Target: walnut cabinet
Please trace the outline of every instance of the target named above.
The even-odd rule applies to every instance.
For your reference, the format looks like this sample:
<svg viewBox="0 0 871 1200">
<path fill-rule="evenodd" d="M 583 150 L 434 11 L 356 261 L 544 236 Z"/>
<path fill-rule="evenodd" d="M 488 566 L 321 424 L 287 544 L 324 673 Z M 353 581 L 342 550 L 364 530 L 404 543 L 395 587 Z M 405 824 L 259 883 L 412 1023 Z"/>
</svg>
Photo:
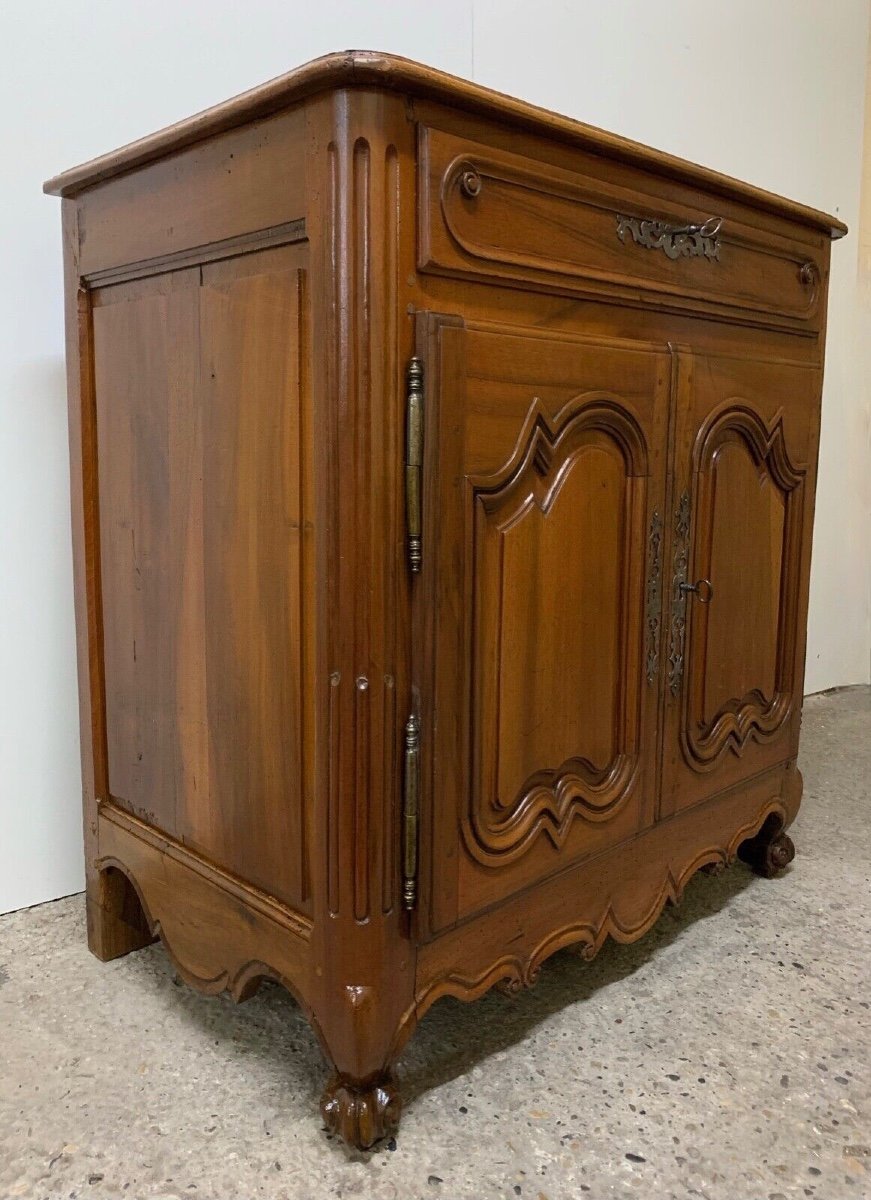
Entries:
<svg viewBox="0 0 871 1200">
<path fill-rule="evenodd" d="M 766 875 L 791 861 L 788 827 L 799 805 L 798 747 L 830 241 L 846 231 L 837 220 L 733 180 L 401 59 L 356 51 L 327 57 L 205 113 L 49 181 L 45 189 L 63 197 L 74 534 L 90 948 L 106 960 L 160 938 L 190 984 L 245 999 L 265 976 L 284 983 L 310 1016 L 334 1072 L 322 1104 L 327 1124 L 365 1147 L 396 1125 L 400 1101 L 391 1066 L 418 1020 L 439 996 L 476 999 L 494 984 L 528 985 L 551 953 L 573 943 L 592 956 L 607 938 L 639 938 L 696 871 L 745 859 Z"/>
</svg>

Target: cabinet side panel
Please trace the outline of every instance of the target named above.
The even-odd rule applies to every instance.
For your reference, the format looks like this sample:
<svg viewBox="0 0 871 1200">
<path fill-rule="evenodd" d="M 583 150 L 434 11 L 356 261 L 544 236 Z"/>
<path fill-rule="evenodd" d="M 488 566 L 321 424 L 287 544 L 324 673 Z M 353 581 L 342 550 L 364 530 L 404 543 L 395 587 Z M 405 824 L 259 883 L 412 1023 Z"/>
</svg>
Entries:
<svg viewBox="0 0 871 1200">
<path fill-rule="evenodd" d="M 198 271 L 187 271 L 164 277 L 138 294 L 127 288 L 96 294 L 93 313 L 101 521 L 106 526 L 101 546 L 102 589 L 105 599 L 104 662 L 110 792 L 143 819 L 171 833 L 180 833 L 175 765 L 179 747 L 177 693 L 195 652 L 192 642 L 181 637 L 186 585 L 193 569 L 186 533 L 193 521 L 193 464 L 199 412 L 196 398 L 198 297 Z"/>
<path fill-rule="evenodd" d="M 297 109 L 227 132 L 94 188 L 80 198 L 81 246 L 80 272 L 87 275 L 126 268 L 133 264 L 184 253 L 215 243 L 256 233 L 265 234 L 302 217 L 305 200 L 303 141 L 303 111 Z"/>
<path fill-rule="evenodd" d="M 109 794 L 125 809 L 286 903 L 305 909 L 308 897 L 304 767 L 304 550 L 303 442 L 304 246 L 276 249 L 106 289 L 95 294 L 94 325 L 102 546 L 102 572 Z"/>
<path fill-rule="evenodd" d="M 300 358 L 302 274 L 291 265 L 300 256 L 292 251 L 264 252 L 259 271 L 251 259 L 204 267 L 201 306 L 203 421 L 203 516 L 206 682 L 206 703 L 209 716 L 209 776 L 213 805 L 194 804 L 190 810 L 205 824 L 195 832 L 199 839 L 217 848 L 242 876 L 284 899 L 302 899 L 307 893 L 303 858 L 305 789 L 302 766 L 305 693 L 303 687 L 303 580 L 302 411 Z M 210 827 L 216 810 L 220 817 L 218 828 Z"/>
</svg>

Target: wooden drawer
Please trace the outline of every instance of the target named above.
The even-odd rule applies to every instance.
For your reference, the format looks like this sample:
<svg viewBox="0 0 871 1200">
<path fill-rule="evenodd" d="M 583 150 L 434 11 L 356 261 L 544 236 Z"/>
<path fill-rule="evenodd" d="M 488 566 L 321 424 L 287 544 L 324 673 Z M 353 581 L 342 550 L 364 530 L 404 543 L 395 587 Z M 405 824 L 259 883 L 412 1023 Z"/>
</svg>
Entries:
<svg viewBox="0 0 871 1200">
<path fill-rule="evenodd" d="M 819 238 L 793 239 L 725 214 L 716 197 L 700 192 L 691 211 L 678 199 L 664 198 L 679 191 L 662 180 L 662 193 L 611 183 L 605 159 L 599 175 L 572 171 L 422 125 L 419 134 L 419 269 L 444 274 L 516 280 L 537 288 L 588 295 L 601 295 L 663 307 L 709 311 L 734 320 L 813 331 L 818 327 L 821 278 L 817 259 Z"/>
</svg>

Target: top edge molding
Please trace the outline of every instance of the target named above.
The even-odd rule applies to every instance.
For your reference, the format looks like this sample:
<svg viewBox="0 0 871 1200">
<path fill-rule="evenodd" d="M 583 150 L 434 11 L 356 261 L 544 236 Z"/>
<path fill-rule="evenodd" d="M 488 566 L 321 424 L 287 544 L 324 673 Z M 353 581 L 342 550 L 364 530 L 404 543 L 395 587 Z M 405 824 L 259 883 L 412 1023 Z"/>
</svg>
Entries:
<svg viewBox="0 0 871 1200">
<path fill-rule="evenodd" d="M 216 106 L 53 177 L 44 183 L 43 192 L 67 198 L 215 135 L 278 112 L 319 92 L 356 86 L 379 87 L 446 103 L 601 155 L 650 169 L 658 173 L 824 231 L 836 239 L 848 232 L 845 224 L 835 217 L 671 155 L 405 58 L 371 51 L 352 50 L 325 55 Z"/>
</svg>

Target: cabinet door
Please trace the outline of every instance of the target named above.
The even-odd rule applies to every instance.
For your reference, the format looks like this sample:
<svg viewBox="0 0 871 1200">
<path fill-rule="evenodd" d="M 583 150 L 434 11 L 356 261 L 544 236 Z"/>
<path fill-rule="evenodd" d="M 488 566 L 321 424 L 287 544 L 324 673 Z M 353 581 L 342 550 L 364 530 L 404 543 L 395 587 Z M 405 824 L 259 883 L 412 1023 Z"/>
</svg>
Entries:
<svg viewBox="0 0 871 1200">
<path fill-rule="evenodd" d="M 789 362 L 679 353 L 673 505 L 668 555 L 669 597 L 662 812 L 664 816 L 795 756 L 801 708 L 813 489 L 819 414 L 819 373 L 816 368 Z"/>
<path fill-rule="evenodd" d="M 666 347 L 461 323 L 430 317 L 420 342 L 426 375 L 425 514 L 422 575 L 415 585 L 417 683 L 420 695 L 423 763 L 422 934 L 445 927 L 631 835 L 653 820 L 661 594 L 659 584 L 670 365 Z"/>
</svg>

